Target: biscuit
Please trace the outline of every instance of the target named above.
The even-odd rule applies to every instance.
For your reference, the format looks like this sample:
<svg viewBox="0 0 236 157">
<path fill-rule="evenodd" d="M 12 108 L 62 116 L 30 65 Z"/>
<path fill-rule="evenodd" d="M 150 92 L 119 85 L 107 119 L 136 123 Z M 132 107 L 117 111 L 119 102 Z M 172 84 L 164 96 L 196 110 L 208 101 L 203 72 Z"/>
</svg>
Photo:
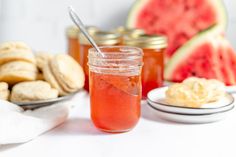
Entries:
<svg viewBox="0 0 236 157">
<path fill-rule="evenodd" d="M 10 93 L 10 91 L 8 90 L 3 90 L 5 91 L 0 91 L 0 99 L 3 100 L 8 100 Z"/>
<path fill-rule="evenodd" d="M 0 81 L 6 82 L 11 85 L 12 85 L 19 82 L 26 81 L 31 81 L 36 79 L 37 75 L 37 67 L 33 64 L 28 62 L 20 61 L 14 61 L 7 63 L 0 66 Z"/>
<path fill-rule="evenodd" d="M 10 92 L 8 89 L 8 84 L 5 82 L 0 82 L 0 99 L 4 100 L 8 100 Z"/>
<path fill-rule="evenodd" d="M 19 83 L 14 86 L 13 85 L 12 92 L 10 98 L 11 101 L 14 102 L 26 102 L 44 100 L 56 98 L 58 97 L 58 91 L 55 89 L 51 88 L 50 84 L 44 81 L 29 81 L 27 82 L 23 82 Z"/>
<path fill-rule="evenodd" d="M 63 96 L 69 94 L 66 92 L 62 90 L 64 89 L 62 89 L 53 75 L 50 68 L 49 64 L 48 62 L 45 66 L 44 64 L 43 71 L 43 75 L 45 80 L 54 88 L 58 90 L 60 96 Z"/>
<path fill-rule="evenodd" d="M 25 44 L 21 42 L 6 42 L 0 45 L 0 65 L 1 65 L 8 62 L 13 61 L 19 61 L 17 60 L 29 62 L 35 64 L 36 62 L 35 57 L 32 52 L 30 48 Z"/>
<path fill-rule="evenodd" d="M 62 54 L 57 54 L 51 59 L 49 64 L 50 64 L 52 72 L 60 86 L 62 87 L 64 91 L 71 93 L 76 91 L 84 86 L 85 76 L 84 78 L 84 73 L 82 68 L 73 58 L 68 55 Z"/>
<path fill-rule="evenodd" d="M 8 89 L 8 84 L 5 82 L 0 82 L 0 91 Z"/>
<path fill-rule="evenodd" d="M 39 52 L 35 54 L 36 60 L 36 64 L 40 71 L 41 70 L 42 71 L 44 65 L 47 64 L 48 60 L 50 60 L 53 56 L 54 55 L 47 53 L 43 52 Z"/>
</svg>

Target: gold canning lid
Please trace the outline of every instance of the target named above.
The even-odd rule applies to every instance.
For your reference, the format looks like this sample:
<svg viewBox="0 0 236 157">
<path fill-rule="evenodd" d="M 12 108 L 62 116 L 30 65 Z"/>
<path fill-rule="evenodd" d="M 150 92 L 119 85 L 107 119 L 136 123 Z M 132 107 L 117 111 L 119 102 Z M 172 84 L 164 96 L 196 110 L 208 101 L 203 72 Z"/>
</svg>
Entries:
<svg viewBox="0 0 236 157">
<path fill-rule="evenodd" d="M 94 33 L 93 34 L 89 33 L 96 43 L 98 45 L 107 46 L 112 45 L 116 45 L 120 43 L 120 34 L 112 32 L 100 31 L 98 31 Z M 83 44 L 90 45 L 89 41 L 88 41 L 82 33 L 80 33 L 80 43 Z"/>
<path fill-rule="evenodd" d="M 130 28 L 122 26 L 121 26 L 117 28 L 116 27 L 115 32 L 122 34 L 121 35 L 127 36 L 126 35 L 130 36 L 134 36 L 134 37 L 145 34 L 145 31 L 142 29 L 134 28 Z"/>
<path fill-rule="evenodd" d="M 66 33 L 67 37 L 74 38 L 78 38 L 78 35 L 80 31 L 79 30 L 76 26 L 70 26 L 66 28 Z"/>
<path fill-rule="evenodd" d="M 100 30 L 99 29 L 99 28 L 95 26 L 87 26 L 85 27 L 89 34 L 92 34 Z"/>
<path fill-rule="evenodd" d="M 78 27 L 76 26 L 69 26 L 68 28 L 67 26 L 66 33 L 67 37 L 74 38 L 78 38 L 78 37 L 80 33 L 80 31 Z M 94 33 L 99 30 L 99 28 L 95 26 L 87 26 L 85 27 L 88 32 L 92 34 L 93 33 Z"/>
<path fill-rule="evenodd" d="M 136 37 L 125 36 L 124 39 L 124 44 L 129 46 L 133 46 L 141 48 L 159 49 L 160 49 L 168 47 L 167 46 L 167 38 L 164 36 L 158 35 L 154 35 L 142 34 L 144 35 L 140 35 Z"/>
</svg>

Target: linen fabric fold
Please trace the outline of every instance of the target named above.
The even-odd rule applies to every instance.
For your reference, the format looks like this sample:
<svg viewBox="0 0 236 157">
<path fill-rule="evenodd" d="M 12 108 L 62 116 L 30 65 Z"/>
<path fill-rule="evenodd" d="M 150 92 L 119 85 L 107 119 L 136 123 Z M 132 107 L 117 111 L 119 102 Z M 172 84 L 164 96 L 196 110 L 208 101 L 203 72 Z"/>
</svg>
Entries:
<svg viewBox="0 0 236 157">
<path fill-rule="evenodd" d="M 70 108 L 70 101 L 61 102 L 53 105 L 40 108 L 33 110 L 24 110 L 20 107 L 19 106 L 9 102 L 8 101 L 0 100 L 0 145 L 23 143 L 31 140 L 35 138 L 45 132 L 53 128 L 66 121 L 68 117 Z"/>
</svg>

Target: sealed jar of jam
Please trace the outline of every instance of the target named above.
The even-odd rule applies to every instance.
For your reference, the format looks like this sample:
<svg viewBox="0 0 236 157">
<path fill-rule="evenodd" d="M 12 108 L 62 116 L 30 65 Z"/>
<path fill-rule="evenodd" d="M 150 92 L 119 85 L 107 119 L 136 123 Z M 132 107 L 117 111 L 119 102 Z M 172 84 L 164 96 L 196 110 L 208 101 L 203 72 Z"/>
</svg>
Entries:
<svg viewBox="0 0 236 157">
<path fill-rule="evenodd" d="M 83 54 L 80 53 L 80 43 L 79 39 L 80 29 L 79 31 L 78 27 L 74 26 L 69 26 L 66 30 L 66 34 L 68 42 L 68 54 L 72 56 L 81 66 L 82 64 L 83 58 Z M 96 28 L 98 27 L 93 26 L 86 26 L 87 31 L 92 34 L 100 29 Z"/>
<path fill-rule="evenodd" d="M 122 37 L 121 41 L 123 45 L 124 43 L 124 37 L 127 36 L 135 37 L 145 34 L 145 31 L 142 29 L 134 28 L 130 28 L 122 26 L 121 26 L 117 28 L 116 27 L 115 32 L 116 32 L 120 34 L 121 34 L 121 39 Z"/>
<path fill-rule="evenodd" d="M 80 31 L 79 30 L 76 26 L 70 26 L 66 29 L 66 33 L 68 45 L 68 54 L 72 56 L 74 59 L 80 63 L 79 60 L 80 62 L 79 48 L 80 50 L 79 44 L 79 40 L 78 35 Z"/>
<path fill-rule="evenodd" d="M 167 46 L 167 38 L 164 36 L 152 35 L 148 35 L 144 34 L 146 35 L 142 35 L 135 37 L 128 37 L 126 36 L 124 40 L 125 45 L 134 46 L 141 48 L 143 49 L 144 55 L 143 59 L 144 65 L 142 71 L 142 96 L 144 100 L 147 96 L 147 93 L 151 90 L 155 88 L 163 86 L 163 82 L 164 62 L 164 52 Z"/>
<path fill-rule="evenodd" d="M 121 132 L 125 132 L 131 130 L 137 123 L 140 117 L 141 88 L 141 68 L 143 64 L 142 59 L 143 54 L 141 49 L 133 47 L 125 46 L 105 46 L 99 48 L 104 55 L 104 57 L 93 48 L 89 49 L 88 62 L 90 74 L 90 100 L 91 118 L 95 126 L 101 130 L 108 132 L 114 133 Z"/>
<path fill-rule="evenodd" d="M 93 34 L 91 34 L 92 38 L 93 38 L 97 45 L 102 46 L 110 46 L 119 45 L 120 43 L 120 34 L 112 32 L 100 31 L 98 31 Z M 82 62 L 83 68 L 85 75 L 85 84 L 84 89 L 88 91 L 89 91 L 89 72 L 87 63 L 88 61 L 88 50 L 93 47 L 92 46 L 84 36 L 81 32 L 80 37 L 80 51 L 82 55 L 83 53 L 83 60 Z"/>
</svg>

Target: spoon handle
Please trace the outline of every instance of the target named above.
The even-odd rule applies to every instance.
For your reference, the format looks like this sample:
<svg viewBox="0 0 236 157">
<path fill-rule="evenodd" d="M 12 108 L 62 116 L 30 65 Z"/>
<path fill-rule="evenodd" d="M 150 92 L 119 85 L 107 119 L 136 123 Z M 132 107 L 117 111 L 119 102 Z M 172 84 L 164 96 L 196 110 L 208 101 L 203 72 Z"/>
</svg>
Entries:
<svg viewBox="0 0 236 157">
<path fill-rule="evenodd" d="M 69 14 L 72 20 L 75 24 L 81 31 L 92 45 L 96 50 L 97 51 L 100 53 L 103 58 L 104 56 L 102 52 L 101 52 L 99 48 L 96 44 L 95 42 L 88 33 L 86 29 L 85 28 L 84 24 L 82 22 L 79 17 L 71 6 L 67 8 L 69 9 Z"/>
</svg>

